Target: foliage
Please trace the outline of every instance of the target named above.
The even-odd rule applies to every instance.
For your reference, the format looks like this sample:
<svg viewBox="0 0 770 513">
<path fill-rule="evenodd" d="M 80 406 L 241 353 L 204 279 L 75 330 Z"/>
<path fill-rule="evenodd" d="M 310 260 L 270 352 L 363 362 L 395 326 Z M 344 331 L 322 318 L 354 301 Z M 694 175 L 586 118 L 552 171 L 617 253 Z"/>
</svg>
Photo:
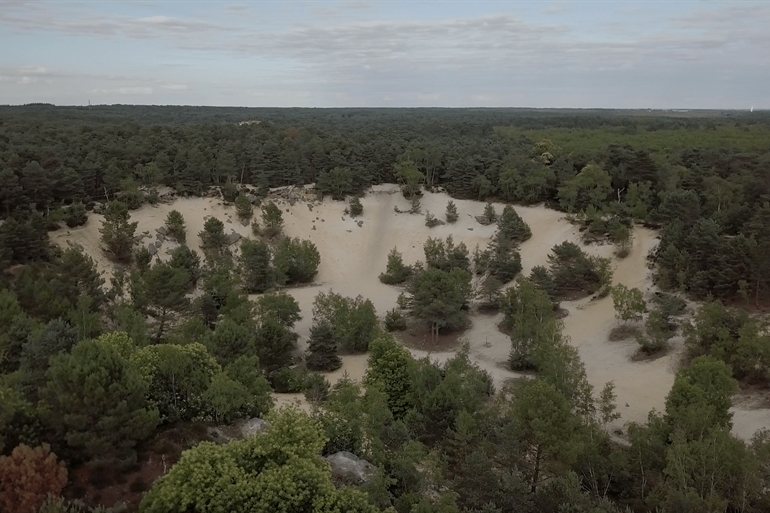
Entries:
<svg viewBox="0 0 770 513">
<path fill-rule="evenodd" d="M 394 247 L 389 253 L 386 271 L 380 274 L 379 279 L 382 283 L 393 285 L 404 283 L 406 281 L 411 277 L 413 271 L 411 267 L 406 266 L 403 262 L 401 253 Z"/>
<path fill-rule="evenodd" d="M 308 343 L 308 353 L 306 357 L 306 364 L 309 369 L 315 371 L 332 371 L 342 367 L 342 362 L 337 353 L 336 327 L 327 321 L 323 321 L 312 325 L 310 332 L 310 337 Z"/>
<path fill-rule="evenodd" d="M 134 241 L 134 234 L 138 223 L 129 221 L 130 217 L 127 206 L 119 201 L 113 201 L 108 204 L 106 209 L 100 230 L 102 242 L 106 251 L 118 262 L 126 263 L 131 261 Z"/>
<path fill-rule="evenodd" d="M 310 241 L 287 237 L 280 241 L 274 252 L 273 262 L 278 282 L 285 285 L 310 283 L 317 273 L 320 262 L 320 254 L 314 244 Z"/>
<path fill-rule="evenodd" d="M 153 345 L 139 349 L 131 355 L 131 361 L 139 370 L 148 386 L 146 395 L 148 402 L 158 410 L 162 422 L 174 423 L 180 420 L 189 421 L 198 418 L 205 410 L 204 394 L 209 386 L 213 376 L 222 369 L 202 344 L 192 343 L 182 346 L 167 344 Z"/>
<path fill-rule="evenodd" d="M 67 470 L 62 462 L 57 462 L 56 455 L 51 452 L 47 444 L 34 448 L 22 444 L 14 448 L 10 456 L 0 456 L 0 510 L 9 512 L 28 513 L 35 513 L 45 500 L 48 495 L 55 497 L 59 496 L 67 483 Z"/>
<path fill-rule="evenodd" d="M 290 329 L 294 327 L 295 323 L 301 320 L 299 305 L 294 297 L 284 292 L 274 292 L 261 295 L 255 302 L 255 314 L 259 319 L 263 319 L 267 317 L 272 317 L 281 324 Z"/>
<path fill-rule="evenodd" d="M 493 223 L 497 220 L 497 214 L 493 205 L 490 201 L 485 205 L 483 213 L 480 219 L 480 222 L 485 225 L 489 225 Z"/>
<path fill-rule="evenodd" d="M 283 226 L 283 218 L 281 210 L 274 202 L 270 201 L 262 206 L 262 214 L 261 214 L 264 236 L 271 239 L 281 233 Z"/>
<path fill-rule="evenodd" d="M 414 364 L 414 360 L 408 350 L 396 343 L 390 336 L 376 338 L 370 345 L 368 363 L 368 367 L 363 382 L 367 389 L 377 388 L 386 394 L 388 407 L 396 418 L 402 418 L 411 406 L 411 397 L 412 392 L 411 371 Z"/>
<path fill-rule="evenodd" d="M 121 339 L 120 334 L 106 334 L 95 340 L 80 341 L 69 354 L 58 355 L 51 358 L 47 386 L 42 392 L 51 408 L 51 422 L 62 434 L 69 448 L 80 451 L 81 458 L 108 460 L 112 458 L 125 463 L 135 460 L 135 445 L 152 434 L 158 422 L 158 412 L 147 404 L 145 397 L 148 387 L 140 372 L 128 359 L 132 346 L 130 339 Z"/>
<path fill-rule="evenodd" d="M 331 386 L 328 380 L 322 375 L 316 372 L 309 372 L 304 378 L 302 386 L 302 390 L 307 401 L 311 403 L 321 403 L 326 401 L 330 392 Z"/>
<path fill-rule="evenodd" d="M 246 222 L 250 220 L 253 216 L 253 207 L 251 203 L 244 193 L 240 193 L 235 200 L 236 214 L 239 219 Z"/>
<path fill-rule="evenodd" d="M 411 312 L 417 318 L 427 323 L 431 328 L 431 333 L 434 338 L 438 335 L 440 330 L 452 330 L 461 328 L 465 326 L 465 317 L 464 308 L 471 294 L 471 275 L 465 269 L 455 268 L 448 272 L 435 268 L 431 268 L 418 274 L 410 285 L 411 301 Z"/>
<path fill-rule="evenodd" d="M 636 288 L 629 288 L 622 284 L 617 284 L 611 288 L 611 294 L 614 308 L 616 313 L 616 317 L 624 321 L 640 321 L 647 309 L 642 292 Z"/>
<path fill-rule="evenodd" d="M 601 289 L 610 285 L 612 276 L 608 260 L 597 257 L 591 257 L 585 254 L 576 244 L 566 241 L 553 247 L 548 257 L 549 268 L 548 273 L 553 284 L 544 285 L 548 288 L 552 287 L 559 297 L 568 297 L 573 298 L 577 295 L 593 294 Z"/>
<path fill-rule="evenodd" d="M 424 251 L 427 267 L 433 268 L 448 272 L 456 268 L 470 272 L 470 262 L 468 250 L 464 243 L 455 246 L 451 235 L 444 240 L 428 238 L 424 245 Z"/>
<path fill-rule="evenodd" d="M 183 215 L 178 210 L 171 210 L 167 215 L 165 222 L 165 226 L 168 231 L 170 237 L 180 244 L 186 243 L 186 227 Z"/>
<path fill-rule="evenodd" d="M 224 223 L 215 217 L 208 217 L 204 223 L 204 229 L 198 234 L 201 240 L 201 248 L 206 255 L 221 255 L 226 249 L 228 240 L 227 236 L 224 232 Z"/>
<path fill-rule="evenodd" d="M 548 296 L 531 281 L 520 277 L 515 283 L 504 292 L 500 301 L 501 310 L 504 315 L 504 325 L 510 332 L 512 347 L 509 359 L 511 369 L 516 370 L 533 369 L 537 368 L 535 357 L 539 347 L 552 341 L 557 326 L 552 304 Z"/>
<path fill-rule="evenodd" d="M 506 204 L 501 215 L 497 221 L 498 229 L 497 238 L 516 243 L 521 243 L 531 238 L 532 234 L 530 227 L 527 224 L 519 215 L 512 206 Z"/>
<path fill-rule="evenodd" d="M 400 311 L 394 308 L 386 312 L 386 315 L 384 321 L 385 327 L 388 332 L 397 331 L 404 331 L 407 327 L 407 320 Z"/>
<path fill-rule="evenodd" d="M 70 228 L 72 228 L 85 225 L 88 220 L 88 215 L 85 206 L 81 203 L 75 203 L 64 209 L 63 219 L 66 225 Z"/>
<path fill-rule="evenodd" d="M 445 215 L 447 223 L 454 224 L 459 219 L 459 215 L 456 206 L 454 202 L 450 200 L 447 202 L 446 211 Z"/>
<path fill-rule="evenodd" d="M 243 238 L 241 242 L 241 252 L 240 257 L 241 271 L 243 278 L 243 287 L 249 293 L 262 293 L 269 289 L 272 284 L 273 278 L 273 272 L 270 264 L 271 257 L 270 248 L 263 242 Z"/>
<path fill-rule="evenodd" d="M 347 489 L 336 490 L 332 484 L 328 465 L 317 455 L 326 443 L 319 425 L 297 410 L 285 409 L 267 417 L 271 424 L 262 435 L 218 446 L 212 443 L 204 442 L 184 452 L 180 461 L 164 476 L 157 481 L 142 502 L 140 509 L 143 513 L 163 512 L 168 513 L 194 510 L 217 510 L 233 512 L 291 512 L 300 511 L 374 513 L 377 509 L 368 505 L 363 493 Z"/>
<path fill-rule="evenodd" d="M 378 323 L 375 309 L 371 301 L 360 296 L 353 298 L 344 297 L 330 290 L 328 293 L 319 292 L 314 301 L 313 312 L 313 326 L 325 325 L 333 329 L 333 336 L 329 339 L 334 341 L 339 349 L 349 352 L 367 352 L 370 342 L 379 334 Z"/>
<path fill-rule="evenodd" d="M 363 214 L 364 209 L 362 204 L 360 200 L 357 196 L 353 196 L 349 202 L 348 211 L 349 215 L 354 218 L 359 216 Z"/>
</svg>

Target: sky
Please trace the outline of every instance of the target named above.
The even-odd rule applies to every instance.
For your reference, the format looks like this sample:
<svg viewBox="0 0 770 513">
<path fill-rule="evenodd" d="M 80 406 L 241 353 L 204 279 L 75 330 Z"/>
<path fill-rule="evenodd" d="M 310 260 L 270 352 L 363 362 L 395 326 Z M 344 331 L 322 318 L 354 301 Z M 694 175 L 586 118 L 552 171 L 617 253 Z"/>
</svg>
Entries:
<svg viewBox="0 0 770 513">
<path fill-rule="evenodd" d="M 0 104 L 51 103 L 62 105 L 111 104 L 199 105 L 269 107 L 468 107 L 770 109 L 770 0 L 694 1 L 365 1 L 245 1 L 241 2 L 106 0 L 96 2 L 0 0 Z"/>
</svg>

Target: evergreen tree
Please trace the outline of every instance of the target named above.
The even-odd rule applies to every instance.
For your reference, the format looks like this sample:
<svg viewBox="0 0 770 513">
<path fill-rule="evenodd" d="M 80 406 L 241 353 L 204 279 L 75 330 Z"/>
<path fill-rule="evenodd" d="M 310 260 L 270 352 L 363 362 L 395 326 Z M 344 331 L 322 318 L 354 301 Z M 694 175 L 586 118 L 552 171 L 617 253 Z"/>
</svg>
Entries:
<svg viewBox="0 0 770 513">
<path fill-rule="evenodd" d="M 388 255 L 388 260 L 386 270 L 385 272 L 380 274 L 379 279 L 384 284 L 394 285 L 404 283 L 412 274 L 412 268 L 404 265 L 401 253 L 394 247 Z"/>
<path fill-rule="evenodd" d="M 283 227 L 283 217 L 280 209 L 274 202 L 270 201 L 262 207 L 262 218 L 263 232 L 266 237 L 272 238 L 279 234 Z"/>
<path fill-rule="evenodd" d="M 165 225 L 168 231 L 170 237 L 171 237 L 180 244 L 186 244 L 186 227 L 183 215 L 178 210 L 173 210 L 168 213 L 165 221 Z"/>
<path fill-rule="evenodd" d="M 306 364 L 309 369 L 315 371 L 333 371 L 341 367 L 342 362 L 337 353 L 336 332 L 334 326 L 327 322 L 323 322 L 312 325 L 311 329 L 308 345 L 308 354 L 306 358 Z"/>
<path fill-rule="evenodd" d="M 125 204 L 118 201 L 112 201 L 107 206 L 100 231 L 102 236 L 101 239 L 107 252 L 111 254 L 113 258 L 119 262 L 127 263 L 131 261 L 133 255 L 134 235 L 138 223 L 129 221 L 130 215 Z"/>
<path fill-rule="evenodd" d="M 143 285 L 142 289 L 143 297 L 147 303 L 150 313 L 156 322 L 156 333 L 154 338 L 156 343 L 160 341 L 166 332 L 167 324 L 175 318 L 176 314 L 181 312 L 189 306 L 189 301 L 186 296 L 186 292 L 189 282 L 189 276 L 185 270 L 172 267 L 166 263 L 158 262 L 142 276 Z"/>
<path fill-rule="evenodd" d="M 246 223 L 253 217 L 253 207 L 248 199 L 245 194 L 241 193 L 237 197 L 235 201 L 236 213 L 237 217 L 242 221 Z"/>
<path fill-rule="evenodd" d="M 278 282 L 286 285 L 311 282 L 317 273 L 320 262 L 320 253 L 311 241 L 288 237 L 280 241 L 275 250 L 273 260 Z"/>
<path fill-rule="evenodd" d="M 351 198 L 348 209 L 349 215 L 354 218 L 359 216 L 363 214 L 363 206 L 360 200 L 357 196 Z"/>
<path fill-rule="evenodd" d="M 69 354 L 56 355 L 51 359 L 47 385 L 42 393 L 51 407 L 51 423 L 59 429 L 69 448 L 80 452 L 81 457 L 109 461 L 113 458 L 122 465 L 129 464 L 136 459 L 135 446 L 152 434 L 158 422 L 158 412 L 148 406 L 145 397 L 147 385 L 138 370 L 126 359 L 132 343 L 127 339 L 129 346 L 121 346 L 115 334 L 106 334 L 97 339 L 80 341 Z"/>
<path fill-rule="evenodd" d="M 450 200 L 447 204 L 446 209 L 446 221 L 451 224 L 454 224 L 459 219 L 459 215 L 456 206 L 454 202 Z"/>
<path fill-rule="evenodd" d="M 198 234 L 201 239 L 201 248 L 207 256 L 219 257 L 223 254 L 227 246 L 227 236 L 224 232 L 224 223 L 215 217 L 208 217 L 204 223 L 204 230 Z"/>
<path fill-rule="evenodd" d="M 271 256 L 269 247 L 265 243 L 248 239 L 243 239 L 241 243 L 241 253 L 240 257 L 242 277 L 243 275 L 244 289 L 249 293 L 260 293 L 264 292 L 271 287 L 273 279 L 273 273 L 270 264 Z"/>
</svg>

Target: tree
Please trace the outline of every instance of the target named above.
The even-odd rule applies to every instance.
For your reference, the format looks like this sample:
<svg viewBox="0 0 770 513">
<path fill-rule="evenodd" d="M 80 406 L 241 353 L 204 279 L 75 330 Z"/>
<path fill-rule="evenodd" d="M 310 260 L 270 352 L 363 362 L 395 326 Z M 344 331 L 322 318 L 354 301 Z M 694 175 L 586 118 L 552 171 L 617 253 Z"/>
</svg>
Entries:
<svg viewBox="0 0 770 513">
<path fill-rule="evenodd" d="M 238 218 L 242 221 L 246 223 L 253 217 L 253 207 L 251 203 L 244 193 L 240 193 L 235 200 L 236 214 Z"/>
<path fill-rule="evenodd" d="M 497 215 L 494 206 L 491 202 L 487 202 L 485 206 L 484 211 L 481 217 L 482 224 L 488 225 L 494 223 L 497 219 Z"/>
<path fill-rule="evenodd" d="M 86 458 L 106 460 L 114 459 L 124 464 L 135 461 L 135 445 L 153 433 L 159 419 L 157 410 L 148 406 L 145 397 L 148 386 L 138 369 L 127 360 L 128 354 L 132 349 L 132 343 L 125 334 L 113 333 L 103 335 L 95 340 L 80 341 L 69 354 L 58 355 L 51 358 L 47 385 L 42 394 L 51 408 L 51 422 L 61 433 L 68 446 Z"/>
<path fill-rule="evenodd" d="M 182 244 L 186 243 L 186 227 L 183 215 L 178 210 L 171 210 L 167 215 L 165 222 L 166 229 L 168 230 L 169 236 L 179 243 Z"/>
<path fill-rule="evenodd" d="M 283 219 L 281 211 L 278 206 L 276 206 L 274 202 L 270 201 L 262 207 L 262 223 L 264 227 L 263 232 L 267 238 L 273 238 L 281 232 L 283 227 Z"/>
<path fill-rule="evenodd" d="M 463 269 L 455 268 L 448 273 L 432 267 L 416 276 L 410 287 L 412 311 L 414 316 L 430 325 L 431 329 L 431 334 L 434 339 L 438 336 L 440 330 L 445 329 L 450 330 L 459 328 L 465 325 L 465 317 L 463 309 L 471 293 L 471 276 L 469 272 Z"/>
<path fill-rule="evenodd" d="M 498 231 L 496 238 L 517 243 L 521 243 L 531 238 L 532 234 L 530 227 L 527 224 L 519 215 L 512 206 L 506 205 L 503 210 L 502 214 L 498 220 Z"/>
<path fill-rule="evenodd" d="M 273 274 L 270 264 L 271 256 L 269 247 L 264 242 L 247 239 L 242 239 L 241 244 L 241 253 L 240 257 L 242 278 L 244 283 L 244 289 L 249 293 L 262 293 L 272 286 Z"/>
<path fill-rule="evenodd" d="M 317 273 L 320 262 L 320 254 L 315 246 L 311 241 L 287 237 L 280 242 L 275 250 L 273 261 L 279 283 L 286 285 L 311 282 Z"/>
<path fill-rule="evenodd" d="M 338 166 L 327 172 L 323 172 L 319 173 L 316 187 L 321 194 L 331 194 L 333 199 L 340 200 L 353 192 L 353 177 L 350 168 Z"/>
<path fill-rule="evenodd" d="M 256 331 L 254 344 L 256 349 L 256 354 L 267 375 L 277 369 L 288 366 L 292 360 L 292 356 L 298 336 L 277 320 L 271 317 L 263 318 Z"/>
<path fill-rule="evenodd" d="M 21 365 L 24 370 L 24 386 L 34 394 L 45 385 L 45 375 L 51 356 L 68 352 L 78 341 L 79 337 L 78 329 L 61 319 L 51 320 L 43 329 L 32 334 L 22 346 Z"/>
<path fill-rule="evenodd" d="M 573 212 L 585 209 L 589 205 L 599 210 L 604 206 L 608 196 L 612 193 L 611 176 L 598 164 L 591 162 L 584 167 L 577 175 L 558 189 L 558 193 L 560 205 L 568 212 Z"/>
<path fill-rule="evenodd" d="M 579 453 L 580 446 L 579 433 L 579 420 L 572 414 L 569 401 L 551 384 L 539 379 L 525 381 L 514 392 L 511 415 L 519 430 L 519 435 L 526 448 L 531 468 L 529 468 L 531 492 L 535 493 L 544 473 L 551 465 L 573 461 Z"/>
<path fill-rule="evenodd" d="M 199 254 L 185 245 L 181 245 L 171 251 L 168 265 L 175 269 L 180 269 L 186 272 L 188 279 L 188 289 L 196 286 L 201 275 L 201 262 Z"/>
<path fill-rule="evenodd" d="M 403 262 L 401 253 L 394 247 L 389 253 L 386 271 L 380 274 L 379 279 L 384 284 L 394 285 L 404 283 L 412 274 L 412 268 L 405 265 Z"/>
<path fill-rule="evenodd" d="M 142 293 L 147 303 L 149 312 L 157 323 L 155 338 L 156 344 L 160 341 L 165 333 L 168 322 L 173 320 L 176 314 L 189 307 L 189 301 L 186 296 L 186 292 L 190 280 L 189 276 L 185 270 L 172 267 L 164 262 L 158 262 L 142 276 Z"/>
<path fill-rule="evenodd" d="M 438 238 L 428 238 L 424 245 L 424 251 L 427 267 L 432 268 L 439 269 L 447 272 L 456 268 L 470 272 L 470 261 L 468 249 L 464 243 L 455 246 L 451 234 L 445 241 Z"/>
<path fill-rule="evenodd" d="M 456 206 L 454 202 L 450 200 L 447 204 L 445 216 L 448 223 L 453 224 L 459 219 L 459 215 Z"/>
<path fill-rule="evenodd" d="M 520 277 L 515 281 L 514 285 L 506 289 L 500 301 L 502 313 L 504 314 L 504 325 L 511 331 L 510 336 L 512 344 L 512 348 L 509 359 L 510 366 L 514 370 L 537 369 L 536 355 L 541 350 L 539 346 L 553 342 L 554 332 L 557 328 L 552 304 L 546 293 L 540 289 L 531 281 Z"/>
<path fill-rule="evenodd" d="M 411 198 L 417 195 L 420 191 L 420 184 L 424 178 L 422 173 L 418 170 L 413 161 L 409 159 L 398 161 L 394 166 L 394 175 L 402 186 L 402 192 L 405 198 Z"/>
<path fill-rule="evenodd" d="M 315 371 L 334 371 L 342 366 L 342 362 L 337 353 L 337 347 L 335 327 L 328 322 L 323 322 L 312 325 L 310 335 L 308 345 L 308 354 L 306 358 L 306 364 L 309 369 Z"/>
<path fill-rule="evenodd" d="M 380 389 L 386 394 L 388 407 L 396 418 L 402 418 L 411 407 L 410 396 L 412 387 L 411 378 L 411 371 L 414 364 L 414 360 L 408 350 L 394 341 L 391 337 L 382 336 L 373 340 L 370 346 L 367 370 L 363 382 L 367 389 L 374 388 Z"/>
<path fill-rule="evenodd" d="M 129 221 L 130 215 L 125 204 L 118 201 L 111 201 L 107 206 L 100 231 L 102 242 L 106 251 L 111 254 L 113 258 L 119 262 L 127 263 L 130 262 L 133 254 L 132 250 L 134 242 L 134 234 L 138 223 Z"/>
<path fill-rule="evenodd" d="M 262 435 L 220 445 L 204 442 L 185 452 L 168 474 L 160 478 L 143 500 L 140 507 L 141 513 L 182 513 L 192 509 L 198 511 L 226 511 L 235 513 L 260 512 L 290 512 L 311 511 L 321 513 L 376 513 L 377 509 L 368 504 L 363 493 L 349 488 L 335 489 L 331 481 L 329 466 L 318 455 L 325 443 L 323 432 L 318 424 L 295 409 L 284 409 L 268 415 L 269 427 Z"/>
<path fill-rule="evenodd" d="M 219 372 L 212 379 L 205 393 L 203 398 L 208 408 L 213 414 L 213 420 L 218 423 L 228 423 L 235 419 L 236 415 L 249 403 L 250 397 L 249 391 L 241 384 L 231 378 L 223 372 Z"/>
<path fill-rule="evenodd" d="M 287 328 L 292 329 L 301 318 L 299 305 L 294 297 L 284 292 L 274 292 L 262 295 L 255 301 L 255 311 L 256 317 L 260 320 L 270 317 L 274 319 Z"/>
<path fill-rule="evenodd" d="M 613 301 L 614 308 L 616 312 L 616 317 L 626 322 L 633 321 L 640 321 L 647 309 L 642 292 L 636 288 L 629 288 L 622 284 L 618 284 L 611 288 L 611 294 Z"/>
<path fill-rule="evenodd" d="M 334 329 L 334 341 L 340 349 L 353 352 L 367 352 L 370 342 L 379 334 L 378 323 L 375 309 L 371 301 L 359 296 L 354 299 L 342 296 L 330 291 L 326 293 L 320 292 L 314 300 L 313 313 L 313 321 L 315 326 L 327 324 Z"/>
<path fill-rule="evenodd" d="M 273 407 L 273 399 L 271 395 L 271 388 L 268 380 L 264 377 L 258 357 L 245 355 L 239 357 L 234 361 L 225 367 L 224 372 L 231 379 L 243 386 L 247 390 L 249 397 L 247 401 L 240 408 L 239 415 L 246 417 L 263 416 Z"/>
<path fill-rule="evenodd" d="M 62 462 L 57 462 L 57 456 L 50 451 L 50 447 L 46 444 L 33 449 L 21 443 L 12 452 L 9 456 L 0 456 L 0 511 L 24 513 L 35 513 L 48 496 L 57 497 L 61 494 L 67 482 L 67 470 Z"/>
<path fill-rule="evenodd" d="M 190 421 L 199 417 L 205 410 L 204 394 L 208 388 L 214 375 L 221 371 L 221 367 L 201 343 L 192 343 L 187 345 L 162 344 L 149 346 L 139 349 L 131 355 L 130 360 L 139 370 L 148 385 L 147 396 L 148 402 L 157 409 L 162 422 Z"/>
<path fill-rule="evenodd" d="M 208 217 L 204 223 L 204 229 L 198 234 L 201 240 L 201 248 L 206 254 L 221 255 L 227 246 L 227 236 L 224 232 L 224 224 L 218 219 L 214 217 Z"/>
<path fill-rule="evenodd" d="M 72 228 L 85 225 L 88 220 L 88 214 L 85 207 L 82 203 L 74 203 L 64 209 L 63 220 L 68 227 Z"/>
</svg>

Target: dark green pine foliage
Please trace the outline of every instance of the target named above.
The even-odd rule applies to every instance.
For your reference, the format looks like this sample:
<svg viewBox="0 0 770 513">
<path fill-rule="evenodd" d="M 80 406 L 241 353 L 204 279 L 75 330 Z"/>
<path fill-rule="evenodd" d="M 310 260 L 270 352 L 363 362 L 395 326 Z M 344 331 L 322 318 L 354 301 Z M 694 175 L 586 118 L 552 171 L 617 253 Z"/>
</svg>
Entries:
<svg viewBox="0 0 770 513">
<path fill-rule="evenodd" d="M 332 371 L 341 367 L 342 363 L 340 358 L 337 354 L 337 344 L 335 339 L 336 335 L 334 327 L 329 322 L 322 322 L 311 327 L 308 351 L 306 362 L 308 369 L 315 371 Z"/>
<path fill-rule="evenodd" d="M 497 237 L 516 243 L 521 243 L 531 238 L 532 234 L 530 227 L 527 224 L 519 215 L 512 206 L 506 204 L 501 215 L 498 220 L 498 232 Z"/>
<path fill-rule="evenodd" d="M 271 255 L 269 247 L 264 242 L 247 239 L 243 239 L 241 243 L 241 252 L 240 259 L 243 282 L 244 289 L 249 293 L 262 293 L 269 289 L 273 283 L 273 272 L 271 266 Z"/>
<path fill-rule="evenodd" d="M 127 206 L 123 203 L 119 201 L 113 201 L 108 204 L 104 215 L 104 219 L 100 231 L 105 251 L 109 253 L 116 261 L 124 263 L 130 262 L 133 256 L 134 234 L 137 226 L 136 222 L 129 222 L 130 216 Z"/>
</svg>

